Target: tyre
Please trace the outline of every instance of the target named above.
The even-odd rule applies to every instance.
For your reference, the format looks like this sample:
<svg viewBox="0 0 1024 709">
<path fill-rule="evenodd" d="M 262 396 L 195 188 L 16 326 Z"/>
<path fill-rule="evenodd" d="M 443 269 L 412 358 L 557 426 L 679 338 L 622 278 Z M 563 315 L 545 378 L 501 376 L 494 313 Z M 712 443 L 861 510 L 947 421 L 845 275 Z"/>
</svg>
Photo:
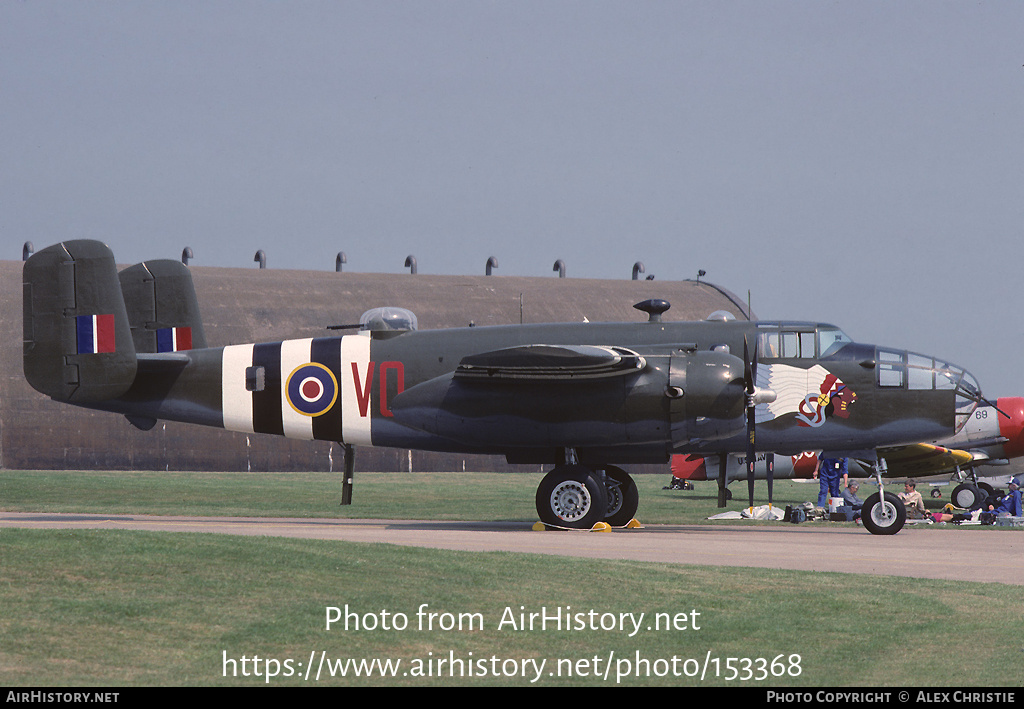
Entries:
<svg viewBox="0 0 1024 709">
<path fill-rule="evenodd" d="M 950 498 L 953 505 L 960 508 L 971 510 L 979 508 L 987 497 L 978 487 L 968 483 L 964 483 L 957 486 L 953 491 Z"/>
<path fill-rule="evenodd" d="M 606 478 L 606 493 L 608 505 L 604 521 L 614 527 L 620 527 L 625 525 L 634 518 L 638 507 L 639 495 L 635 482 L 628 473 L 621 469 L 613 466 L 607 466 L 605 470 Z"/>
<path fill-rule="evenodd" d="M 595 524 L 605 518 L 608 508 L 605 486 L 597 478 L 589 468 L 581 465 L 558 466 L 545 476 L 538 487 L 536 495 L 536 508 L 541 521 L 550 526 L 577 529 L 590 529 Z"/>
<path fill-rule="evenodd" d="M 893 535 L 900 531 L 906 522 L 906 508 L 904 504 L 896 495 L 886 492 L 883 499 L 877 491 L 866 499 L 862 508 L 862 521 L 866 529 L 873 534 L 884 535 Z"/>
</svg>

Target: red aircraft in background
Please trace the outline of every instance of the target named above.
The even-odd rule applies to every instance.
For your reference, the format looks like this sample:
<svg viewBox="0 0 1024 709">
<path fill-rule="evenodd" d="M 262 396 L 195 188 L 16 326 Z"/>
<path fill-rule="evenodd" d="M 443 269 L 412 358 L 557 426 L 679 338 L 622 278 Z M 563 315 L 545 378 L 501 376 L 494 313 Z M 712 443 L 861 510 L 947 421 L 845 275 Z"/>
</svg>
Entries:
<svg viewBox="0 0 1024 709">
<path fill-rule="evenodd" d="M 1024 397 L 1002 397 L 992 405 L 979 406 L 955 436 L 933 443 L 923 443 L 879 449 L 886 461 L 888 477 L 934 476 L 949 473 L 956 484 L 951 497 L 952 504 L 968 510 L 983 502 L 996 490 L 991 483 L 978 479 L 1012 477 L 1011 471 L 999 472 L 1000 468 L 1010 465 L 1010 460 L 1024 455 Z M 772 465 L 774 479 L 813 479 L 818 461 L 818 453 L 810 451 L 791 456 L 759 454 L 755 462 L 756 479 L 766 479 L 768 464 Z M 692 454 L 672 455 L 671 464 L 674 486 L 680 481 L 706 481 L 719 479 L 719 458 Z M 747 477 L 745 455 L 739 454 L 726 457 L 726 483 Z M 872 462 L 850 459 L 848 469 L 851 477 L 868 478 L 874 474 Z"/>
</svg>

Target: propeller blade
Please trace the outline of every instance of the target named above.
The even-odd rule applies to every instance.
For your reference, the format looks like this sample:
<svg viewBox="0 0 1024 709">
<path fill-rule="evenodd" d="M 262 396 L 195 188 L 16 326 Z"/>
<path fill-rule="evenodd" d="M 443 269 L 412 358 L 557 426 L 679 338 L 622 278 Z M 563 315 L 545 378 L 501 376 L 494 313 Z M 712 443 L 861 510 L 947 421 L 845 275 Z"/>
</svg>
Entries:
<svg viewBox="0 0 1024 709">
<path fill-rule="evenodd" d="M 753 401 L 756 371 L 756 364 L 757 350 L 755 344 L 753 359 L 749 355 L 747 338 L 744 336 L 744 380 L 746 396 L 747 432 L 746 459 L 749 501 L 751 509 L 754 505 L 755 446 L 755 409 Z"/>
<path fill-rule="evenodd" d="M 344 453 L 344 475 L 342 487 L 342 498 L 341 505 L 351 505 L 353 484 L 354 480 L 354 446 L 351 444 L 342 444 Z"/>
<path fill-rule="evenodd" d="M 979 396 L 977 402 L 990 406 L 996 410 L 1000 414 L 1008 419 L 1012 418 L 1000 409 L 998 407 L 995 403 L 983 397 Z"/>
<path fill-rule="evenodd" d="M 748 447 L 746 455 L 747 459 L 747 472 L 748 482 L 749 504 L 750 509 L 754 507 L 754 456 L 752 450 L 752 444 L 748 443 Z"/>
<path fill-rule="evenodd" d="M 717 507 L 722 508 L 727 507 L 727 473 L 728 453 L 719 453 L 718 491 Z"/>
<path fill-rule="evenodd" d="M 768 493 L 768 498 L 769 506 L 771 506 L 773 502 L 773 487 L 774 465 L 774 453 L 768 453 L 766 456 L 766 469 Z"/>
<path fill-rule="evenodd" d="M 1000 414 L 1009 419 L 1011 417 L 1001 410 L 995 403 L 984 397 L 980 391 L 974 391 L 964 386 L 962 382 L 957 384 L 955 390 L 957 394 L 980 405 L 985 405 L 994 408 Z"/>
</svg>

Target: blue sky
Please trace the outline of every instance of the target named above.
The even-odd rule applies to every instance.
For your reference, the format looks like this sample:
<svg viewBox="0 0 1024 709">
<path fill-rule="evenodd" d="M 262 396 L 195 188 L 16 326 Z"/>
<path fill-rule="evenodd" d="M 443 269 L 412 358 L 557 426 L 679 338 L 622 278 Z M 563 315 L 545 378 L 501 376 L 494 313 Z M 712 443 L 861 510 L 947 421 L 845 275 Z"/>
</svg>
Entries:
<svg viewBox="0 0 1024 709">
<path fill-rule="evenodd" d="M 835 322 L 857 340 L 903 347 L 945 358 L 972 370 L 988 396 L 1024 395 L 1024 323 L 1020 311 L 1024 175 L 1024 4 L 1017 2 L 454 2 L 192 2 L 187 0 L 135 2 L 0 2 L 0 228 L 4 258 L 18 259 L 26 239 L 39 248 L 66 238 L 100 238 L 125 262 L 176 257 L 191 245 L 198 265 L 252 267 L 255 250 L 265 250 L 270 268 L 333 269 L 336 252 L 346 251 L 349 271 L 400 273 L 407 255 L 416 255 L 420 273 L 482 274 L 489 255 L 499 259 L 496 274 L 551 277 L 554 260 L 565 260 L 569 278 L 628 278 L 635 260 L 661 280 L 695 278 L 697 271 L 752 302 L 761 317 Z"/>
</svg>

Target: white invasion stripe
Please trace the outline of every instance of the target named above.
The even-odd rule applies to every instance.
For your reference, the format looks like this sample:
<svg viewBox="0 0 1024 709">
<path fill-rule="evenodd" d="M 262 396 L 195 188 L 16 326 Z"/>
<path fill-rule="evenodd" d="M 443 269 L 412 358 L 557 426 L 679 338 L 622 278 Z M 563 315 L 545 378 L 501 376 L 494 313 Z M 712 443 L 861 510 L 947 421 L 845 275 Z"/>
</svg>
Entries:
<svg viewBox="0 0 1024 709">
<path fill-rule="evenodd" d="M 253 356 L 253 344 L 224 346 L 222 358 L 222 407 L 225 430 L 254 433 L 252 393 L 246 389 L 246 369 L 252 366 Z"/>
<path fill-rule="evenodd" d="M 344 443 L 358 445 L 371 445 L 371 424 L 373 392 L 376 375 L 369 388 L 370 393 L 366 406 L 366 416 L 361 415 L 359 397 L 366 388 L 370 359 L 370 339 L 369 332 L 342 337 L 341 352 L 341 370 L 339 380 L 341 392 L 342 416 L 342 439 Z M 358 378 L 353 376 L 353 362 L 358 372 Z"/>
<path fill-rule="evenodd" d="M 283 432 L 286 437 L 309 440 L 313 439 L 312 417 L 300 414 L 289 404 L 286 390 L 288 377 L 295 368 L 310 362 L 312 338 L 297 340 L 285 340 L 281 346 L 281 400 Z"/>
</svg>

